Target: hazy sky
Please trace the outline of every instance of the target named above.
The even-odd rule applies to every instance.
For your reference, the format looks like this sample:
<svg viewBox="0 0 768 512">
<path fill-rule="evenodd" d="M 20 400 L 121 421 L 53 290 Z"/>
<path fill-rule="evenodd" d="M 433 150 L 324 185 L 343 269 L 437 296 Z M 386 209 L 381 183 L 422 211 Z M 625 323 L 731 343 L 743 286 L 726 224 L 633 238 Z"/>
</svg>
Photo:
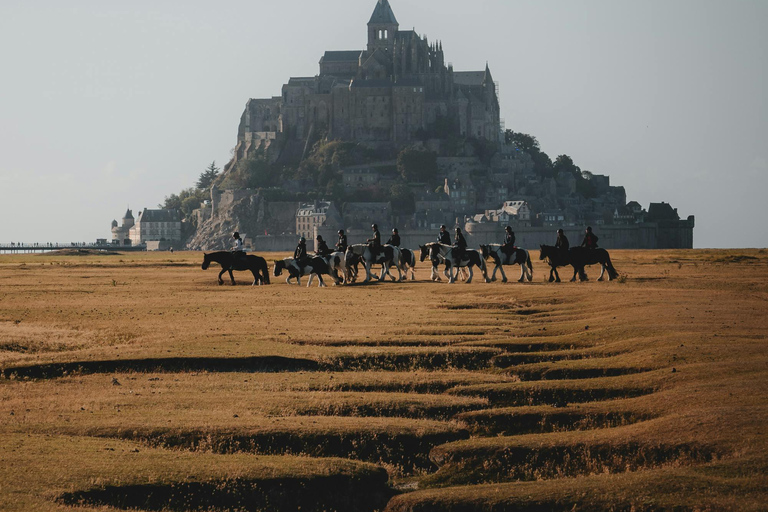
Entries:
<svg viewBox="0 0 768 512">
<path fill-rule="evenodd" d="M 127 209 L 154 208 L 169 194 L 193 185 L 210 161 L 225 165 L 236 142 L 238 120 L 248 99 L 278 95 L 289 76 L 314 76 L 324 50 L 364 49 L 367 23 L 376 0 L 283 1 L 113 0 L 1 0 L 0 5 L 0 180 L 1 202 L 0 241 L 88 241 L 110 237 L 110 223 Z M 505 127 L 534 135 L 551 158 L 567 153 L 584 170 L 610 175 L 612 185 L 625 185 L 629 200 L 670 202 L 682 216 L 696 215 L 695 247 L 767 247 L 768 243 L 765 208 L 768 173 L 768 0 L 551 0 L 389 0 L 401 26 L 443 41 L 446 58 L 458 70 L 482 70 L 487 60 L 498 84 Z"/>
</svg>

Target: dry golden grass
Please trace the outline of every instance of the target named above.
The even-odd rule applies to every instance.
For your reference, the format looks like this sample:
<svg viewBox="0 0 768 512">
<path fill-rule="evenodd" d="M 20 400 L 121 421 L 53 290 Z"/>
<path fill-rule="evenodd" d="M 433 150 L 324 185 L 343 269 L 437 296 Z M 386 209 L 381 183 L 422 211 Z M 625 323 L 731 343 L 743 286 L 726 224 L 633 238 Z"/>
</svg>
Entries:
<svg viewBox="0 0 768 512">
<path fill-rule="evenodd" d="M 335 455 L 381 463 L 404 489 L 421 488 L 392 498 L 388 510 L 444 510 L 625 509 L 760 510 L 768 500 L 767 370 L 768 252 L 735 251 L 612 251 L 612 260 L 624 278 L 613 282 L 546 284 L 544 264 L 535 260 L 533 284 L 434 284 L 427 281 L 318 289 L 290 286 L 274 276 L 272 286 L 252 288 L 245 274 L 236 275 L 239 286 L 216 286 L 216 270 L 201 271 L 199 252 L 85 256 L 45 255 L 0 256 L 0 367 L 7 378 L 0 378 L 0 503 L 8 510 L 68 510 L 63 494 L 111 489 L 105 504 L 119 505 L 119 493 L 150 482 L 160 490 L 209 481 L 242 498 L 242 488 L 221 481 L 273 482 L 272 476 L 299 482 L 325 475 L 374 475 L 372 466 L 329 457 Z M 252 453 L 293 453 L 312 457 L 258 456 Z M 352 505 L 336 503 L 328 509 L 346 510 Z M 420 266 L 416 277 L 426 279 L 426 266 Z M 386 492 L 370 484 L 364 492 Z M 184 508 L 169 500 L 163 506 Z"/>
</svg>

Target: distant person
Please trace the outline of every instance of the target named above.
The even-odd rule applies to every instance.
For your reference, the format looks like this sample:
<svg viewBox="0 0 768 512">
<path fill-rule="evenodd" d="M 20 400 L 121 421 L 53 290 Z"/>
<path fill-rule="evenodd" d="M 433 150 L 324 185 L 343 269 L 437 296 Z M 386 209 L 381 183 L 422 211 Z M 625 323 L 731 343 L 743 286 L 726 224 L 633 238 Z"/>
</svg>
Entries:
<svg viewBox="0 0 768 512">
<path fill-rule="evenodd" d="M 445 225 L 441 225 L 440 230 L 438 237 L 438 242 L 442 244 L 448 245 L 452 245 L 451 242 L 450 234 L 449 234 Z"/>
<path fill-rule="evenodd" d="M 239 232 L 235 231 L 232 236 L 234 240 L 234 245 L 232 249 L 233 255 L 233 268 L 239 262 L 244 263 L 246 258 L 246 251 L 245 253 L 243 242 L 240 236 Z"/>
<path fill-rule="evenodd" d="M 323 239 L 321 235 L 316 236 L 316 245 L 315 254 L 318 256 L 326 256 L 332 253 L 327 245 L 327 244 Z"/>
<path fill-rule="evenodd" d="M 565 234 L 563 229 L 557 229 L 557 238 L 555 246 L 561 253 L 566 254 L 570 248 L 569 241 Z"/>
<path fill-rule="evenodd" d="M 398 233 L 398 229 L 394 228 L 392 231 L 392 235 L 391 236 L 386 243 L 388 245 L 399 247 L 401 242 L 400 237 Z"/>
<path fill-rule="evenodd" d="M 346 252 L 348 246 L 347 237 L 343 229 L 338 231 L 338 241 L 336 245 L 336 249 L 341 252 Z"/>
<path fill-rule="evenodd" d="M 307 259 L 307 255 L 306 240 L 304 236 L 301 236 L 298 244 L 295 250 L 294 255 L 294 259 L 297 260 L 301 264 Z"/>
<path fill-rule="evenodd" d="M 515 246 L 515 235 L 512 230 L 511 226 L 505 226 L 505 235 L 504 242 L 501 247 L 502 251 L 506 254 L 510 254 Z"/>
<path fill-rule="evenodd" d="M 466 251 L 467 243 L 462 233 L 460 228 L 457 227 L 455 230 L 454 254 L 456 258 L 459 262 L 464 258 Z"/>
<path fill-rule="evenodd" d="M 599 246 L 597 244 L 598 238 L 592 231 L 592 227 L 587 227 L 584 238 L 580 247 L 584 247 L 588 249 L 595 249 Z"/>
<path fill-rule="evenodd" d="M 367 241 L 374 257 L 378 256 L 381 246 L 381 236 L 376 223 L 371 226 L 373 233 L 373 237 L 367 240 Z"/>
</svg>

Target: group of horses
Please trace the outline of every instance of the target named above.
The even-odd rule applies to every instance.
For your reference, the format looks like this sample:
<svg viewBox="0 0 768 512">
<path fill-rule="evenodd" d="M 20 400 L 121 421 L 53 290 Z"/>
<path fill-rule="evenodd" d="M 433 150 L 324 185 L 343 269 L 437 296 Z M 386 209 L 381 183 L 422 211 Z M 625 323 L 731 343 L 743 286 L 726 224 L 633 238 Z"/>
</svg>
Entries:
<svg viewBox="0 0 768 512">
<path fill-rule="evenodd" d="M 365 272 L 364 284 L 374 279 L 382 282 L 388 275 L 392 281 L 404 281 L 410 272 L 411 281 L 415 279 L 416 252 L 407 249 L 385 244 L 376 252 L 367 244 L 349 245 L 346 252 L 334 252 L 325 256 L 317 255 L 300 260 L 289 258 L 274 261 L 274 277 L 287 273 L 286 283 L 301 285 L 302 276 L 309 276 L 308 286 L 312 285 L 313 279 L 317 277 L 320 287 L 326 286 L 322 276 L 330 276 L 336 285 L 354 283 L 358 278 L 360 264 Z M 462 271 L 467 284 L 472 282 L 475 268 L 479 269 L 486 282 L 496 281 L 496 272 L 500 272 L 503 283 L 508 280 L 503 267 L 507 265 L 519 265 L 522 270 L 518 282 L 533 281 L 533 269 L 529 251 L 516 247 L 505 247 L 500 244 L 480 245 L 480 249 L 462 249 L 437 242 L 430 242 L 420 247 L 420 261 L 431 260 L 431 281 L 441 281 L 439 266 L 444 265 L 443 274 L 450 284 L 456 282 Z M 565 251 L 552 246 L 540 245 L 540 258 L 550 266 L 549 282 L 561 282 L 557 267 L 569 266 L 573 268 L 572 282 L 578 280 L 587 280 L 585 266 L 597 264 L 601 265 L 601 272 L 598 280 L 602 281 L 607 271 L 609 280 L 617 279 L 618 273 L 613 266 L 608 253 L 605 249 L 590 249 L 575 247 Z M 236 284 L 232 271 L 250 271 L 254 278 L 253 285 L 270 285 L 269 267 L 265 259 L 255 255 L 238 256 L 228 250 L 204 254 L 202 269 L 207 270 L 211 263 L 219 263 L 222 268 L 218 276 L 218 284 L 223 284 L 223 274 L 228 272 L 232 285 Z M 493 272 L 489 278 L 486 262 L 489 258 L 494 263 Z M 377 275 L 370 271 L 375 264 L 381 266 Z M 394 268 L 398 273 L 397 279 L 390 271 Z"/>
</svg>

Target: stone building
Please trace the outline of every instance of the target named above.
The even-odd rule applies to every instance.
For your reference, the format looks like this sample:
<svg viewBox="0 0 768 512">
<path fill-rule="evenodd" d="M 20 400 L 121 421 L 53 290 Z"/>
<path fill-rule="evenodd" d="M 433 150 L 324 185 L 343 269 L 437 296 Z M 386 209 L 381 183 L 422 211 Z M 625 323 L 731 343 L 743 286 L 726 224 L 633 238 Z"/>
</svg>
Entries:
<svg viewBox="0 0 768 512">
<path fill-rule="evenodd" d="M 134 226 L 135 220 L 130 209 L 128 209 L 122 219 L 122 224 L 119 226 L 117 220 L 113 220 L 111 225 L 112 241 L 112 245 L 127 246 L 131 245 L 130 230 Z"/>
<path fill-rule="evenodd" d="M 413 30 L 401 30 L 388 0 L 378 0 L 367 26 L 367 46 L 364 50 L 326 51 L 319 62 L 319 74 L 313 77 L 293 77 L 283 86 L 281 96 L 248 101 L 239 126 L 235 160 L 247 157 L 254 150 L 271 146 L 276 141 L 281 141 L 283 147 L 302 148 L 314 136 L 323 134 L 329 139 L 353 140 L 376 145 L 402 146 L 415 141 L 418 135 L 430 134 L 442 137 L 452 135 L 482 138 L 496 142 L 501 140 L 499 100 L 489 66 L 479 71 L 461 72 L 446 64 L 442 43 L 430 41 Z"/>
<path fill-rule="evenodd" d="M 134 225 L 130 229 L 130 238 L 132 245 L 140 245 L 148 242 L 163 241 L 173 244 L 181 242 L 182 235 L 181 228 L 181 213 L 177 210 L 156 209 L 152 210 L 145 208 L 138 216 Z"/>
<path fill-rule="evenodd" d="M 300 205 L 296 213 L 296 234 L 303 236 L 308 239 L 314 239 L 316 229 L 328 223 L 335 225 L 339 225 L 341 221 L 341 217 L 336 207 L 331 202 L 323 201 L 316 201 L 312 203 Z"/>
</svg>

